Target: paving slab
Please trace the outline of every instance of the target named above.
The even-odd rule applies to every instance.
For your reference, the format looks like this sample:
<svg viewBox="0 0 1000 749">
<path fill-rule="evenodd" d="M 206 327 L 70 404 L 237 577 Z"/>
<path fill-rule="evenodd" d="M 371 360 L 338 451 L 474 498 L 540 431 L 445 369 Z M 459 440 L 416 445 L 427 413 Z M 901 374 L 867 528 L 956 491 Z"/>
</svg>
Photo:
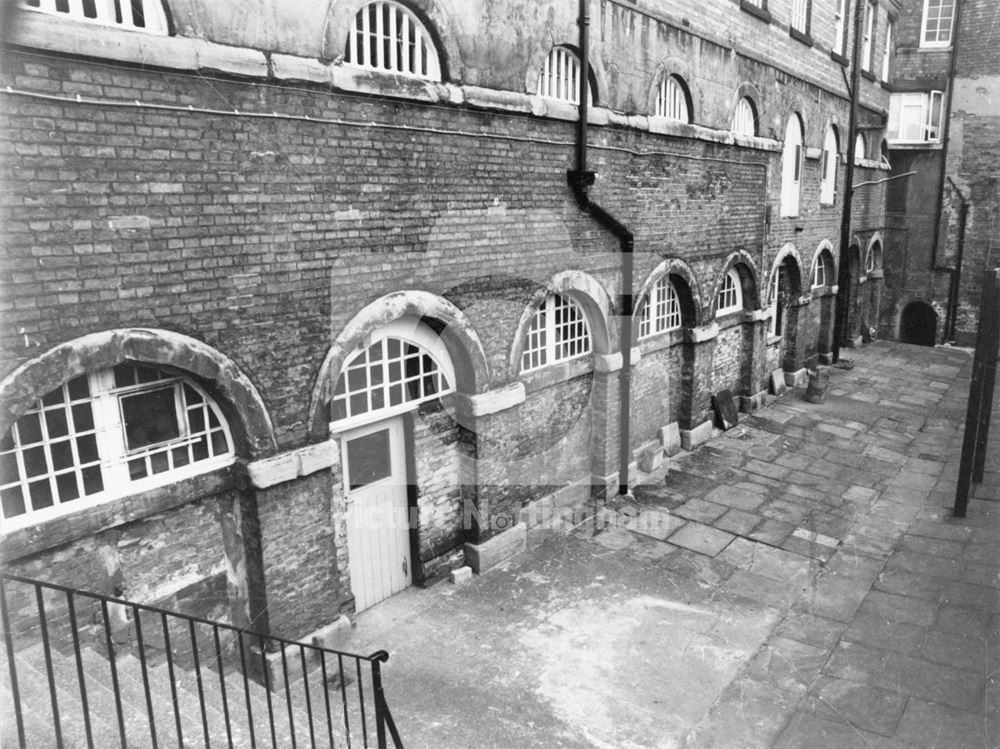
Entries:
<svg viewBox="0 0 1000 749">
<path fill-rule="evenodd" d="M 870 684 L 821 675 L 812 685 L 801 706 L 804 710 L 836 722 L 845 723 L 856 728 L 890 738 L 896 732 L 908 701 L 907 695 Z"/>
</svg>

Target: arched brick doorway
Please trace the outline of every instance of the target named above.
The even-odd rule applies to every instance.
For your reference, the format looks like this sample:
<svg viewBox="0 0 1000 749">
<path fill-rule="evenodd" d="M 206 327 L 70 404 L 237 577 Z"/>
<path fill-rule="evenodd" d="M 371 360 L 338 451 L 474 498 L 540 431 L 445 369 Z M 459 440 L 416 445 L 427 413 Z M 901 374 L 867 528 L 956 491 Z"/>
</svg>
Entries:
<svg viewBox="0 0 1000 749">
<path fill-rule="evenodd" d="M 938 315 L 930 305 L 919 301 L 915 301 L 906 305 L 901 314 L 900 323 L 900 333 L 899 338 L 901 342 L 927 346 L 934 346 L 936 342 L 936 334 L 938 322 Z"/>
</svg>

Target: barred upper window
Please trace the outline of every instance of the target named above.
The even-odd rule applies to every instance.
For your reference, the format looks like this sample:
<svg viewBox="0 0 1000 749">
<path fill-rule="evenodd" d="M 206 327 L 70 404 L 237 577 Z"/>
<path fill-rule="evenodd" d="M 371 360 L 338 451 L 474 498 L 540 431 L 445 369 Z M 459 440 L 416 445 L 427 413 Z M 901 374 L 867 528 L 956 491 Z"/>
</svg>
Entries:
<svg viewBox="0 0 1000 749">
<path fill-rule="evenodd" d="M 550 51 L 543 64 L 537 83 L 537 93 L 541 96 L 565 101 L 575 104 L 579 104 L 580 79 L 581 67 L 579 58 L 575 51 L 566 46 L 557 46 Z M 593 97 L 593 93 L 588 85 L 589 96 Z"/>
<path fill-rule="evenodd" d="M 555 362 L 576 358 L 591 353 L 591 338 L 585 314 L 575 302 L 568 298 L 554 293 L 548 297 L 537 310 L 528 329 L 521 360 L 521 372 L 534 370 Z"/>
<path fill-rule="evenodd" d="M 810 10 L 811 0 L 792 0 L 792 10 L 790 23 L 791 27 L 804 34 L 808 34 L 810 30 Z"/>
<path fill-rule="evenodd" d="M 47 13 L 62 15 L 78 20 L 103 25 L 161 35 L 168 35 L 169 31 L 166 15 L 161 0 L 21 0 L 22 7 Z"/>
<path fill-rule="evenodd" d="M 639 337 L 644 338 L 657 334 L 680 328 L 682 323 L 680 301 L 674 286 L 666 275 L 655 283 L 646 297 L 640 310 L 639 327 Z"/>
<path fill-rule="evenodd" d="M 798 114 L 794 113 L 789 117 L 786 127 L 782 156 L 782 175 L 780 215 L 784 217 L 798 216 L 799 212 L 801 185 L 801 176 L 803 157 L 803 127 L 802 122 Z"/>
<path fill-rule="evenodd" d="M 338 422 L 350 419 L 355 422 L 376 413 L 381 419 L 389 412 L 398 412 L 437 398 L 452 391 L 454 378 L 446 348 L 433 331 L 418 323 L 413 323 L 403 332 L 404 322 L 382 330 L 378 337 L 350 359 L 335 384 L 331 406 L 331 422 Z"/>
<path fill-rule="evenodd" d="M 655 105 L 655 116 L 682 122 L 689 123 L 691 119 L 686 88 L 682 80 L 677 75 L 670 75 L 664 77 L 660 85 Z"/>
<path fill-rule="evenodd" d="M 757 117 L 755 107 L 749 97 L 742 97 L 737 104 L 733 117 L 731 125 L 731 130 L 736 134 L 748 136 L 755 136 L 757 133 Z"/>
<path fill-rule="evenodd" d="M 718 294 L 716 316 L 723 315 L 743 308 L 742 290 L 738 272 L 732 267 L 727 273 Z"/>
<path fill-rule="evenodd" d="M 344 61 L 348 64 L 367 69 L 394 73 L 437 81 L 441 80 L 441 71 L 437 53 L 430 35 L 418 18 L 405 7 L 391 0 L 377 0 L 365 6 L 357 13 L 348 41 Z"/>
<path fill-rule="evenodd" d="M 110 369 L 77 377 L 39 399 L 0 440 L 0 502 L 5 529 L 64 514 L 93 503 L 160 485 L 231 463 L 234 456 L 230 431 L 219 408 L 197 384 L 183 377 L 143 365 L 123 364 Z"/>
</svg>

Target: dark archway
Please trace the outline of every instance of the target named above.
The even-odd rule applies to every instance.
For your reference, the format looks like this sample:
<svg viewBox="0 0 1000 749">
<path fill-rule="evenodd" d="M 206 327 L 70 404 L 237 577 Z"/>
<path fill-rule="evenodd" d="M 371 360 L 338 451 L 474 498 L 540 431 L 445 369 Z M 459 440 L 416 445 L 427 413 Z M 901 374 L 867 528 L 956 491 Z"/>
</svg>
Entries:
<svg viewBox="0 0 1000 749">
<path fill-rule="evenodd" d="M 938 321 L 938 315 L 930 305 L 919 301 L 915 301 L 906 305 L 902 312 L 900 320 L 900 333 L 899 338 L 901 342 L 927 346 L 934 346 L 936 342 L 936 337 Z"/>
</svg>

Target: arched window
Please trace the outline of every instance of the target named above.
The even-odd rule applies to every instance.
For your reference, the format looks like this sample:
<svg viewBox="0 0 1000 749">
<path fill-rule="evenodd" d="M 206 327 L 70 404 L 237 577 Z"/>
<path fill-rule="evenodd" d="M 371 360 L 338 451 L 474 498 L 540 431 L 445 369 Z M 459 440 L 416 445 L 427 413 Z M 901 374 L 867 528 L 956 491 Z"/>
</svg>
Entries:
<svg viewBox="0 0 1000 749">
<path fill-rule="evenodd" d="M 691 121 L 689 102 L 689 97 L 686 86 L 681 78 L 675 75 L 664 76 L 661 81 L 655 105 L 655 116 L 686 123 Z"/>
<path fill-rule="evenodd" d="M 731 268 L 727 273 L 718 294 L 716 315 L 719 316 L 739 310 L 743 308 L 742 290 L 739 275 L 735 268 Z"/>
<path fill-rule="evenodd" d="M 757 116 L 756 109 L 752 101 L 749 97 L 742 97 L 738 102 L 735 109 L 731 125 L 732 132 L 739 135 L 750 136 L 756 136 L 757 132 Z"/>
<path fill-rule="evenodd" d="M 58 516 L 93 503 L 147 489 L 230 464 L 234 457 L 232 438 L 220 409 L 198 385 L 185 377 L 139 364 L 122 364 L 110 369 L 77 377 L 41 398 L 13 425 L 0 442 L 0 501 L 4 526 L 13 527 Z"/>
<path fill-rule="evenodd" d="M 782 157 L 781 216 L 785 217 L 798 216 L 799 210 L 803 153 L 803 128 L 801 120 L 798 114 L 792 114 L 787 122 Z"/>
<path fill-rule="evenodd" d="M 639 338 L 644 338 L 657 334 L 680 328 L 682 323 L 680 301 L 674 286 L 670 281 L 668 276 L 664 276 L 655 283 L 644 300 L 639 314 Z"/>
<path fill-rule="evenodd" d="M 770 301 L 771 315 L 769 327 L 769 333 L 773 336 L 779 336 L 783 334 L 783 319 L 784 307 L 782 303 L 781 296 L 783 284 L 783 268 L 779 265 L 772 274 L 770 289 Z"/>
<path fill-rule="evenodd" d="M 437 81 L 442 80 L 437 52 L 430 35 L 418 18 L 405 7 L 391 0 L 377 0 L 363 7 L 356 15 L 348 40 L 344 62 L 365 69 L 387 72 Z"/>
<path fill-rule="evenodd" d="M 537 92 L 539 96 L 566 101 L 575 104 L 579 104 L 580 77 L 581 67 L 579 58 L 575 51 L 566 46 L 557 46 L 552 49 L 546 58 L 539 76 L 537 86 Z M 588 82 L 588 91 L 592 99 L 593 93 Z"/>
<path fill-rule="evenodd" d="M 833 204 L 835 200 L 836 183 L 839 160 L 839 152 L 838 135 L 835 127 L 831 125 L 827 130 L 823 147 L 821 167 L 820 202 L 829 205 Z"/>
<path fill-rule="evenodd" d="M 571 359 L 588 354 L 591 350 L 591 337 L 585 314 L 573 300 L 558 294 L 553 294 L 546 298 L 533 317 L 527 332 L 521 360 L 521 372 L 530 371 L 559 361 Z"/>
<path fill-rule="evenodd" d="M 398 413 L 452 391 L 454 379 L 450 358 L 442 340 L 422 323 L 403 319 L 383 328 L 347 361 L 335 385 L 331 402 L 331 423 L 349 420 L 353 423 L 371 420 L 371 414 L 383 418 L 391 413 Z"/>
<path fill-rule="evenodd" d="M 160 0 L 22 0 L 21 6 L 46 13 L 63 15 L 85 22 L 160 35 L 168 35 L 169 28 L 165 11 Z"/>
<path fill-rule="evenodd" d="M 860 164 L 866 157 L 866 142 L 863 134 L 858 132 L 855 142 L 855 164 Z"/>
<path fill-rule="evenodd" d="M 813 270 L 812 288 L 818 288 L 830 285 L 834 285 L 833 259 L 828 250 L 825 249 L 817 256 Z"/>
<path fill-rule="evenodd" d="M 881 267 L 881 244 L 877 242 L 872 245 L 869 251 L 866 260 L 866 274 L 869 274 Z"/>
</svg>

